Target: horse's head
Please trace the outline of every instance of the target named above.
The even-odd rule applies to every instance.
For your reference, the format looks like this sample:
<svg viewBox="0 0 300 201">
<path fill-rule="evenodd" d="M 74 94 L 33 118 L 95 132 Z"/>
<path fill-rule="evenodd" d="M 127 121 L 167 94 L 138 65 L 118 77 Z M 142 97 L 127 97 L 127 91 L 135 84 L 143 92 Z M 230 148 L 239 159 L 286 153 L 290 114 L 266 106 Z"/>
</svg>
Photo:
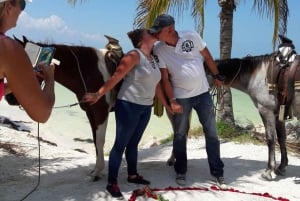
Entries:
<svg viewBox="0 0 300 201">
<path fill-rule="evenodd" d="M 14 40 L 15 40 L 20 43 L 24 48 L 27 42 L 29 42 L 29 41 L 26 36 L 23 35 L 22 39 L 23 38 L 22 40 L 18 38 L 15 36 L 13 36 Z"/>
<path fill-rule="evenodd" d="M 279 35 L 279 38 L 281 42 L 278 47 L 278 51 L 277 53 L 276 60 L 279 64 L 281 66 L 286 66 L 291 65 L 291 63 L 295 60 L 296 56 L 295 46 L 294 45 L 292 40 L 282 35 Z"/>
<path fill-rule="evenodd" d="M 10 93 L 6 95 L 5 94 L 5 99 L 9 104 L 10 105 L 15 105 L 19 106 L 20 105 L 19 103 L 13 94 L 14 93 Z M 22 40 L 18 38 L 15 36 L 13 36 L 14 40 L 15 40 L 20 43 L 24 48 L 27 42 L 32 42 L 28 40 L 26 36 L 25 37 L 24 35 Z M 40 77 L 37 77 L 40 83 L 41 85 L 43 81 L 43 80 L 40 79 Z"/>
<path fill-rule="evenodd" d="M 224 84 L 228 84 L 239 71 L 241 66 L 241 59 L 237 58 L 234 58 L 230 59 L 215 59 L 215 62 L 218 69 L 219 73 L 224 80 Z M 204 65 L 208 81 L 211 87 L 214 83 L 214 79 L 205 61 L 204 64 Z"/>
</svg>

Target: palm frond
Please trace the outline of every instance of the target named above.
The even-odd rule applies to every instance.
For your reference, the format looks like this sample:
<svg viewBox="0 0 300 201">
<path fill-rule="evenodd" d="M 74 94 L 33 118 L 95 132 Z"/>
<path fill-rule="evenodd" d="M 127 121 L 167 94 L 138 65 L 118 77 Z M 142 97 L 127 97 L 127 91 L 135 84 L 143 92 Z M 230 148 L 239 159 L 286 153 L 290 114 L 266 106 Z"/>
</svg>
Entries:
<svg viewBox="0 0 300 201">
<path fill-rule="evenodd" d="M 163 13 L 166 13 L 169 8 L 171 2 L 175 0 L 169 1 L 171 0 L 141 0 L 136 8 L 137 14 L 133 23 L 134 27 L 139 28 L 144 27 L 149 28 L 154 22 L 155 18 L 159 15 Z"/>
<path fill-rule="evenodd" d="M 68 0 L 68 3 L 74 6 L 76 5 L 74 4 L 76 4 L 78 0 Z M 80 0 L 81 4 L 82 3 L 86 1 L 88 0 Z"/>
<path fill-rule="evenodd" d="M 196 1 L 197 0 L 193 1 L 192 12 L 192 16 L 195 22 L 195 27 L 196 29 L 200 34 L 202 37 L 203 35 L 205 19 L 205 10 L 204 8 L 206 4 L 206 0 L 200 0 Z"/>
<path fill-rule="evenodd" d="M 138 5 L 136 9 L 137 13 L 133 25 L 137 28 L 145 27 L 148 28 L 153 24 L 156 17 L 161 14 L 166 13 L 170 13 L 176 17 L 182 17 L 184 13 L 183 11 L 190 9 L 189 0 L 141 0 Z M 202 36 L 204 25 L 204 5 L 206 2 L 206 0 L 193 0 L 191 16 L 195 19 L 195 26 Z"/>
<path fill-rule="evenodd" d="M 287 0 L 254 0 L 253 9 L 257 9 L 259 15 L 263 16 L 264 15 L 268 18 L 273 20 L 274 24 L 273 35 L 273 40 L 272 38 L 273 44 L 273 49 L 275 49 L 276 42 L 279 34 L 284 35 L 286 34 L 289 13 L 288 2 Z"/>
</svg>

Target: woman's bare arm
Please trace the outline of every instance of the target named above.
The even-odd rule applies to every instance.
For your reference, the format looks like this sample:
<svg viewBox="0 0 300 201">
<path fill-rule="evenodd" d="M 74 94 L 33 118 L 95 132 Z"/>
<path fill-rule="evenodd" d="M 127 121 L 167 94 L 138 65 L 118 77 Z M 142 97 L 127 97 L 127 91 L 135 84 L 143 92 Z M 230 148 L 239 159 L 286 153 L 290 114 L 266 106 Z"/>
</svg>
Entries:
<svg viewBox="0 0 300 201">
<path fill-rule="evenodd" d="M 7 84 L 10 89 L 20 104 L 31 118 L 36 121 L 43 123 L 47 121 L 51 113 L 53 105 L 55 100 L 54 89 L 54 66 L 41 66 L 42 71 L 40 75 L 44 78 L 45 85 L 42 90 L 41 87 L 36 76 L 35 72 L 33 71 L 31 63 L 23 47 L 17 42 L 9 38 L 7 38 L 2 40 L 1 57 L 2 61 L 0 67 L 0 71 L 7 80 Z"/>
</svg>

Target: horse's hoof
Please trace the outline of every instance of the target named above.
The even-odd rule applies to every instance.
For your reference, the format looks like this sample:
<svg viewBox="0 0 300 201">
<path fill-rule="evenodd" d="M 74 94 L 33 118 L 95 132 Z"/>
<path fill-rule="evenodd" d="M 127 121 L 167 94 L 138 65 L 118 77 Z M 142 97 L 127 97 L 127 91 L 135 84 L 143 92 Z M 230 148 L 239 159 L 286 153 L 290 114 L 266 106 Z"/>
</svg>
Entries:
<svg viewBox="0 0 300 201">
<path fill-rule="evenodd" d="M 285 169 L 281 169 L 277 168 L 275 171 L 275 173 L 276 175 L 285 176 L 286 172 Z"/>
<path fill-rule="evenodd" d="M 169 166 L 173 166 L 175 163 L 175 161 L 173 160 L 167 160 L 167 165 Z"/>
<path fill-rule="evenodd" d="M 261 177 L 266 180 L 269 181 L 273 180 L 272 179 L 272 177 L 270 173 L 269 172 L 265 172 L 261 174 Z"/>
<path fill-rule="evenodd" d="M 102 177 L 104 175 L 97 174 L 99 175 L 95 174 L 95 171 L 94 170 L 90 172 L 89 176 L 91 177 L 91 181 L 94 182 L 99 181 Z"/>
<path fill-rule="evenodd" d="M 94 176 L 92 179 L 93 183 L 94 182 L 98 181 L 102 178 L 98 176 Z"/>
</svg>

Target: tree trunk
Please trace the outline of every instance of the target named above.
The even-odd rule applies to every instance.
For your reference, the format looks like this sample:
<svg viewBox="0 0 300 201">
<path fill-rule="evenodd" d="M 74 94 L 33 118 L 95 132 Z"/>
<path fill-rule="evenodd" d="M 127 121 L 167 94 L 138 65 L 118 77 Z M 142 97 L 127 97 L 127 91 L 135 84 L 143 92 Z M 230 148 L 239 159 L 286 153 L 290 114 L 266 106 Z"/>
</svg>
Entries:
<svg viewBox="0 0 300 201">
<path fill-rule="evenodd" d="M 218 0 L 219 6 L 221 7 L 221 11 L 219 15 L 220 19 L 220 59 L 226 59 L 231 58 L 232 41 L 233 25 L 233 13 L 235 9 L 235 7 L 234 0 Z M 220 101 L 218 105 L 218 112 L 217 117 L 218 121 L 224 121 L 228 123 L 233 125 L 234 123 L 234 117 L 232 105 L 232 96 L 231 92 L 230 87 L 221 87 L 223 88 L 218 90 L 222 90 L 220 94 L 221 94 Z"/>
</svg>

